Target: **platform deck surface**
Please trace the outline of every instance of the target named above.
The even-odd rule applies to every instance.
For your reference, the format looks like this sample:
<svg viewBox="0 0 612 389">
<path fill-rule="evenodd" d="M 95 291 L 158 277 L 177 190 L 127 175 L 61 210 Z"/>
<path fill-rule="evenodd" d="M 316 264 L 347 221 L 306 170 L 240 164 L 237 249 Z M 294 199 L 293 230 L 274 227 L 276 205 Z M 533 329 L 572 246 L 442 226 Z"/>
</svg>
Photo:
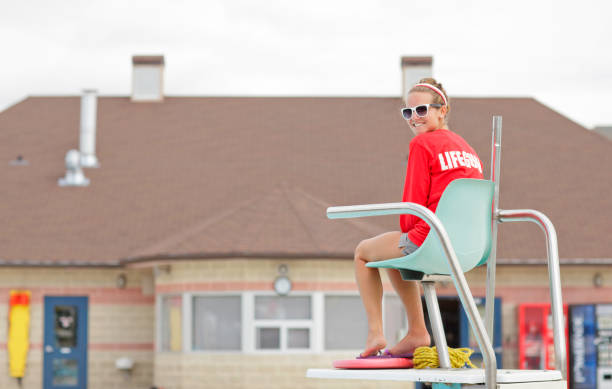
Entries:
<svg viewBox="0 0 612 389">
<path fill-rule="evenodd" d="M 339 379 L 382 380 L 400 381 L 421 382 L 439 382 L 448 383 L 479 384 L 485 382 L 485 373 L 484 369 L 370 369 L 366 370 L 350 369 L 308 369 L 306 376 L 310 378 Z M 498 383 L 513 383 L 536 382 L 562 380 L 561 372 L 554 370 L 516 370 L 498 369 L 497 379 Z"/>
</svg>

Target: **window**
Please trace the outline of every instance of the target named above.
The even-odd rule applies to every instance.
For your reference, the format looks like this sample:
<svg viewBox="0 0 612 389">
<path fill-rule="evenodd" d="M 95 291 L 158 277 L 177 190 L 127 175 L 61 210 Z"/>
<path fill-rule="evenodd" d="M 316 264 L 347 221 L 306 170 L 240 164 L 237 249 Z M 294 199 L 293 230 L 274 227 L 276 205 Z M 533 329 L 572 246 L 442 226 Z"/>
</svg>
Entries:
<svg viewBox="0 0 612 389">
<path fill-rule="evenodd" d="M 241 344 L 242 319 L 241 314 L 241 296 L 195 296 L 192 301 L 192 320 L 193 326 L 192 331 L 192 350 L 241 350 Z"/>
<path fill-rule="evenodd" d="M 159 295 L 159 351 L 230 352 L 314 352 L 344 350 L 359 350 L 363 348 L 367 335 L 367 321 L 363 306 L 359 295 L 352 293 L 327 294 L 322 292 L 304 293 L 294 293 L 289 296 L 279 296 L 271 293 L 246 291 L 233 293 L 185 293 L 181 295 Z M 407 327 L 404 309 L 396 295 L 384 295 L 383 306 L 385 335 L 389 344 L 394 344 L 405 335 Z"/>
<path fill-rule="evenodd" d="M 360 296 L 325 296 L 325 336 L 324 345 L 326 350 L 361 349 L 365 343 L 368 332 L 367 322 L 365 313 Z"/>
<path fill-rule="evenodd" d="M 396 295 L 384 295 L 384 332 L 387 342 L 391 345 L 393 345 L 400 341 L 406 334 L 408 330 L 408 325 L 406 312 L 400 298 Z"/>
<path fill-rule="evenodd" d="M 161 300 L 161 351 L 182 351 L 182 298 L 181 294 L 176 296 L 164 296 Z"/>
<path fill-rule="evenodd" d="M 311 349 L 312 319 L 312 302 L 310 296 L 255 296 L 254 305 L 255 350 L 306 350 Z"/>
<path fill-rule="evenodd" d="M 325 350 L 358 350 L 364 347 L 368 332 L 367 319 L 360 296 L 350 295 L 326 295 L 325 300 L 324 346 Z M 384 335 L 390 347 L 405 336 L 407 329 L 406 313 L 400 300 L 396 295 L 385 295 L 383 309 Z"/>
</svg>

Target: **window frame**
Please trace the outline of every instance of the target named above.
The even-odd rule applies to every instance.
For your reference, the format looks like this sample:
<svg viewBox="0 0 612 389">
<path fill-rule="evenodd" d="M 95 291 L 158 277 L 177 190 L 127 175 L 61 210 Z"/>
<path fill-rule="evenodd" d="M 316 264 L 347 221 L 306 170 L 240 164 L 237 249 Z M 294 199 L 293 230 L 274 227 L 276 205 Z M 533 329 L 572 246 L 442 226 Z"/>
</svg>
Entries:
<svg viewBox="0 0 612 389">
<path fill-rule="evenodd" d="M 359 353 L 364 350 L 362 348 L 348 349 L 327 349 L 325 346 L 325 319 L 324 315 L 325 309 L 325 297 L 355 297 L 360 298 L 360 294 L 355 291 L 329 291 L 325 292 L 321 292 L 321 308 L 320 317 L 321 319 L 319 324 L 321 328 L 320 331 L 321 337 L 320 352 L 332 353 L 345 352 Z M 393 297 L 399 298 L 395 292 L 391 291 L 383 291 L 382 305 L 383 329 L 385 329 L 386 323 L 386 313 L 389 308 L 387 302 L 387 297 Z M 365 347 L 365 337 L 368 334 L 364 334 L 363 343 Z M 367 319 L 364 314 L 363 320 L 366 321 Z"/>
<path fill-rule="evenodd" d="M 305 296 L 310 297 L 311 307 L 311 318 L 298 320 L 290 319 L 279 320 L 273 319 L 255 319 L 255 297 L 260 296 L 279 296 L 273 291 L 237 291 L 214 291 L 174 292 L 157 294 L 155 306 L 157 322 L 155 334 L 156 343 L 155 350 L 160 353 L 225 354 L 304 354 L 350 352 L 358 352 L 361 348 L 337 350 L 329 350 L 325 348 L 325 298 L 329 296 L 348 297 L 359 297 L 359 293 L 355 291 L 292 291 L 289 297 L 296 297 Z M 194 319 L 192 310 L 194 297 L 240 297 L 241 311 L 241 348 L 236 350 L 195 350 L 192 343 Z M 182 300 L 182 335 L 182 351 L 162 350 L 162 304 L 165 297 L 181 296 Z M 257 328 L 280 328 L 280 349 L 256 349 L 256 334 Z M 287 348 L 288 329 L 309 329 L 309 348 Z M 385 317 L 387 306 L 385 297 L 394 293 L 384 291 L 383 296 L 383 317 Z"/>
<path fill-rule="evenodd" d="M 176 293 L 170 293 L 158 294 L 156 297 L 155 308 L 156 322 L 157 322 L 155 334 L 155 351 L 161 353 L 169 353 L 176 354 L 185 352 L 185 339 L 187 335 L 185 332 L 185 293 L 174 292 Z M 163 300 L 168 297 L 177 297 L 181 297 L 181 335 L 182 341 L 181 346 L 181 350 L 163 350 L 163 328 L 162 324 L 163 320 Z"/>
<path fill-rule="evenodd" d="M 298 291 L 292 292 L 288 297 L 310 297 L 310 305 L 311 319 L 255 319 L 255 301 L 256 297 L 282 297 L 272 291 L 257 291 L 248 293 L 249 316 L 244 318 L 249 322 L 244 326 L 249 328 L 249 347 L 248 352 L 255 354 L 311 354 L 320 350 L 320 338 L 321 332 L 316 324 L 323 316 L 319 314 L 320 306 L 320 292 L 306 291 Z M 279 349 L 257 349 L 256 344 L 258 328 L 280 328 Z M 309 329 L 309 348 L 288 348 L 288 329 Z"/>
<path fill-rule="evenodd" d="M 332 291 L 323 293 L 322 310 L 321 315 L 322 335 L 322 351 L 330 353 L 349 352 L 354 354 L 358 354 L 362 351 L 360 348 L 350 349 L 330 349 L 326 348 L 325 343 L 325 324 L 326 326 L 325 317 L 325 299 L 328 297 L 353 297 L 360 298 L 360 293 L 353 291 Z M 383 318 L 384 316 L 384 304 L 383 306 Z M 365 316 L 364 315 L 364 320 L 367 320 Z M 364 346 L 365 344 L 365 337 L 364 339 Z M 368 336 L 365 333 L 364 336 Z"/>
<path fill-rule="evenodd" d="M 200 354 L 240 354 L 244 353 L 245 348 L 245 301 L 244 296 L 245 292 L 241 291 L 199 292 L 185 292 L 184 294 L 189 296 L 188 301 L 189 306 L 185 322 L 188 322 L 188 336 L 183 337 L 188 343 L 184 344 L 185 353 Z M 194 321 L 195 319 L 193 315 L 193 300 L 197 297 L 236 297 L 240 298 L 241 312 L 241 345 L 240 349 L 232 350 L 205 350 L 195 349 L 192 342 Z"/>
</svg>

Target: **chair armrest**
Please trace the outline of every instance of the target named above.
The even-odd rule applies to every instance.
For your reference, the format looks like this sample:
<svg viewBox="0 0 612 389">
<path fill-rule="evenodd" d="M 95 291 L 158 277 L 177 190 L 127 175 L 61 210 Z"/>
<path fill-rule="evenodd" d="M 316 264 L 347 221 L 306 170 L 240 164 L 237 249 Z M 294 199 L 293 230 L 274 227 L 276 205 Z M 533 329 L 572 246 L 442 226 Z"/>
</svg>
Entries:
<svg viewBox="0 0 612 389">
<path fill-rule="evenodd" d="M 392 203 L 370 204 L 363 205 L 341 206 L 331 207 L 327 208 L 327 217 L 330 219 L 355 218 L 399 214 L 410 214 L 422 217 L 423 212 L 429 216 L 436 216 L 429 209 L 419 204 L 407 202 L 400 202 L 398 203 Z"/>
</svg>

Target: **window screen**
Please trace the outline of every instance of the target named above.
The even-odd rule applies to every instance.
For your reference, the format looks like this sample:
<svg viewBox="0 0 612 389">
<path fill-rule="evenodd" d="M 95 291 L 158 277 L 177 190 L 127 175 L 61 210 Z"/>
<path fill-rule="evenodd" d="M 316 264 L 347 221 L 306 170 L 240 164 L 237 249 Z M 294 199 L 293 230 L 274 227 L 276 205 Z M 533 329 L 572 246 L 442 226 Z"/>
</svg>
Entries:
<svg viewBox="0 0 612 389">
<path fill-rule="evenodd" d="M 241 322 L 241 300 L 240 296 L 197 296 L 193 298 L 193 334 L 192 338 L 194 350 L 241 350 L 241 335 L 242 331 Z"/>
<path fill-rule="evenodd" d="M 400 299 L 397 295 L 386 295 L 384 298 L 384 334 L 389 345 L 393 345 L 400 341 L 407 333 L 408 327 L 406 312 Z"/>
<path fill-rule="evenodd" d="M 162 297 L 161 310 L 161 347 L 162 351 L 182 351 L 182 296 L 178 296 L 166 296 Z"/>
<path fill-rule="evenodd" d="M 280 349 L 280 328 L 257 328 L 257 337 L 256 348 L 261 350 Z"/>
<path fill-rule="evenodd" d="M 296 296 L 292 297 L 282 296 L 256 296 L 255 301 L 255 319 L 258 320 L 288 320 L 307 320 L 311 319 L 311 296 Z"/>
<path fill-rule="evenodd" d="M 358 296 L 325 296 L 325 349 L 330 350 L 355 349 L 359 349 L 363 347 L 365 343 L 368 331 L 366 315 L 360 297 Z"/>
</svg>

